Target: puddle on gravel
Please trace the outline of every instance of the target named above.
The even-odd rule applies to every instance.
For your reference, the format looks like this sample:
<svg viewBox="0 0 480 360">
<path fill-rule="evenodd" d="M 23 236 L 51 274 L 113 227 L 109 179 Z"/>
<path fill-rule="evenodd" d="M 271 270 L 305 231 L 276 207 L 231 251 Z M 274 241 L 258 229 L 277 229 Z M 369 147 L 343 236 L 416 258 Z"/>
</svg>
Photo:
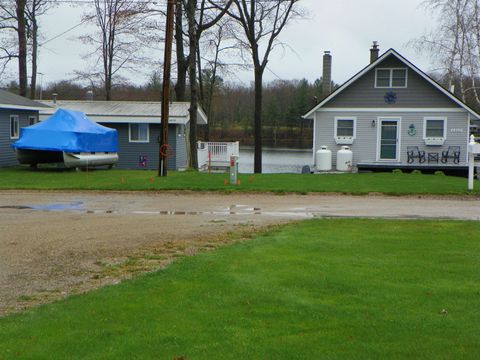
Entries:
<svg viewBox="0 0 480 360">
<path fill-rule="evenodd" d="M 31 207 L 30 206 L 16 205 L 2 205 L 4 206 L 0 206 L 0 209 L 16 209 L 20 210 L 25 209 L 31 209 Z"/>
<path fill-rule="evenodd" d="M 63 203 L 46 204 L 34 205 L 6 205 L 0 206 L 0 208 L 5 209 L 16 209 L 21 210 L 26 209 L 42 211 L 85 211 L 83 202 L 77 201 L 79 202 Z"/>
<path fill-rule="evenodd" d="M 34 210 L 45 211 L 85 211 L 83 202 L 77 201 L 79 202 L 63 203 L 45 204 L 37 205 L 33 205 L 29 207 Z"/>
<path fill-rule="evenodd" d="M 297 208 L 284 211 L 264 211 L 259 207 L 254 207 L 247 205 L 231 205 L 216 211 L 187 211 L 165 210 L 134 210 L 129 213 L 137 215 L 180 216 L 191 216 L 210 215 L 219 216 L 238 215 L 242 216 L 249 215 L 261 215 L 277 217 L 292 217 L 311 218 L 316 217 L 315 213 L 304 208 Z M 85 209 L 84 203 L 80 201 L 65 203 L 42 204 L 40 205 L 6 205 L 0 206 L 0 209 L 13 209 L 20 210 L 27 209 L 39 211 L 60 212 L 79 212 L 89 214 L 117 214 L 122 211 L 109 209 Z"/>
</svg>

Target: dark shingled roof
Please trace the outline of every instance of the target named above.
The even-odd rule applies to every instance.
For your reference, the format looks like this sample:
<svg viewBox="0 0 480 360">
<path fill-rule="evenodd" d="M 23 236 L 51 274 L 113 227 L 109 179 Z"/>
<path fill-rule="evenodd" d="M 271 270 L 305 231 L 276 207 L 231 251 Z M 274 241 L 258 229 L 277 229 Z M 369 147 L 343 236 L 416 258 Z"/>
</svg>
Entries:
<svg viewBox="0 0 480 360">
<path fill-rule="evenodd" d="M 0 89 L 0 108 L 15 108 L 17 107 L 21 109 L 30 109 L 49 108 L 49 106 L 12 93 L 4 90 Z"/>
</svg>

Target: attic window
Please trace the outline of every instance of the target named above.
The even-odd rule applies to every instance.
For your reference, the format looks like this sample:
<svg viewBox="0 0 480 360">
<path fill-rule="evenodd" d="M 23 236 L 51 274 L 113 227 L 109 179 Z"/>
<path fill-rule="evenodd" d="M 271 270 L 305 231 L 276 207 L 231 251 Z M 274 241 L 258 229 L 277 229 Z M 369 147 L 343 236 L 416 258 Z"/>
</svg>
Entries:
<svg viewBox="0 0 480 360">
<path fill-rule="evenodd" d="M 377 68 L 375 74 L 375 88 L 407 88 L 407 68 Z"/>
</svg>

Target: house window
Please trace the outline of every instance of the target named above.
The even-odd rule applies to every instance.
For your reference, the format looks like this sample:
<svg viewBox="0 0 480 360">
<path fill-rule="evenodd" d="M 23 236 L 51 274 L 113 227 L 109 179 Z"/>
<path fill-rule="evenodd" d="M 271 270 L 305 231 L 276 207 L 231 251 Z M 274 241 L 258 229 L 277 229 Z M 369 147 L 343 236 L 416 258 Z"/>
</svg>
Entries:
<svg viewBox="0 0 480 360">
<path fill-rule="evenodd" d="M 142 123 L 140 124 L 129 124 L 129 141 L 132 142 L 141 142 L 148 143 L 149 141 L 149 124 L 146 124 Z"/>
<path fill-rule="evenodd" d="M 18 139 L 19 137 L 19 116 L 17 115 L 11 115 L 10 118 L 10 138 L 13 139 Z"/>
<path fill-rule="evenodd" d="M 447 119 L 443 117 L 424 117 L 424 126 L 423 137 L 426 145 L 443 145 L 446 139 L 446 133 Z"/>
<path fill-rule="evenodd" d="M 338 144 L 352 144 L 356 136 L 356 117 L 335 117 L 335 142 Z"/>
<path fill-rule="evenodd" d="M 396 68 L 382 68 L 378 69 L 377 67 L 375 75 L 375 88 L 407 88 L 407 69 L 403 68 L 398 69 Z"/>
<path fill-rule="evenodd" d="M 29 126 L 36 124 L 38 121 L 37 117 L 35 116 L 30 116 L 28 117 L 29 121 Z"/>
</svg>

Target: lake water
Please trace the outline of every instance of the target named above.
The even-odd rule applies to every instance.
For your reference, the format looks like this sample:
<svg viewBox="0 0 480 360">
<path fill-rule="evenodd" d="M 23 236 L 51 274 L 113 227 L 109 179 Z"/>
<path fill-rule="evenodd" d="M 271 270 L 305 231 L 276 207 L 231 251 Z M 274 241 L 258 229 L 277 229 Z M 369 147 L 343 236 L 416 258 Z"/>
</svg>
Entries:
<svg viewBox="0 0 480 360">
<path fill-rule="evenodd" d="M 313 163 L 312 150 L 304 149 L 278 149 L 264 148 L 262 152 L 262 173 L 301 173 L 302 166 L 309 165 L 312 169 Z M 240 148 L 239 169 L 239 173 L 253 173 L 254 165 L 254 152 L 253 148 Z"/>
</svg>

